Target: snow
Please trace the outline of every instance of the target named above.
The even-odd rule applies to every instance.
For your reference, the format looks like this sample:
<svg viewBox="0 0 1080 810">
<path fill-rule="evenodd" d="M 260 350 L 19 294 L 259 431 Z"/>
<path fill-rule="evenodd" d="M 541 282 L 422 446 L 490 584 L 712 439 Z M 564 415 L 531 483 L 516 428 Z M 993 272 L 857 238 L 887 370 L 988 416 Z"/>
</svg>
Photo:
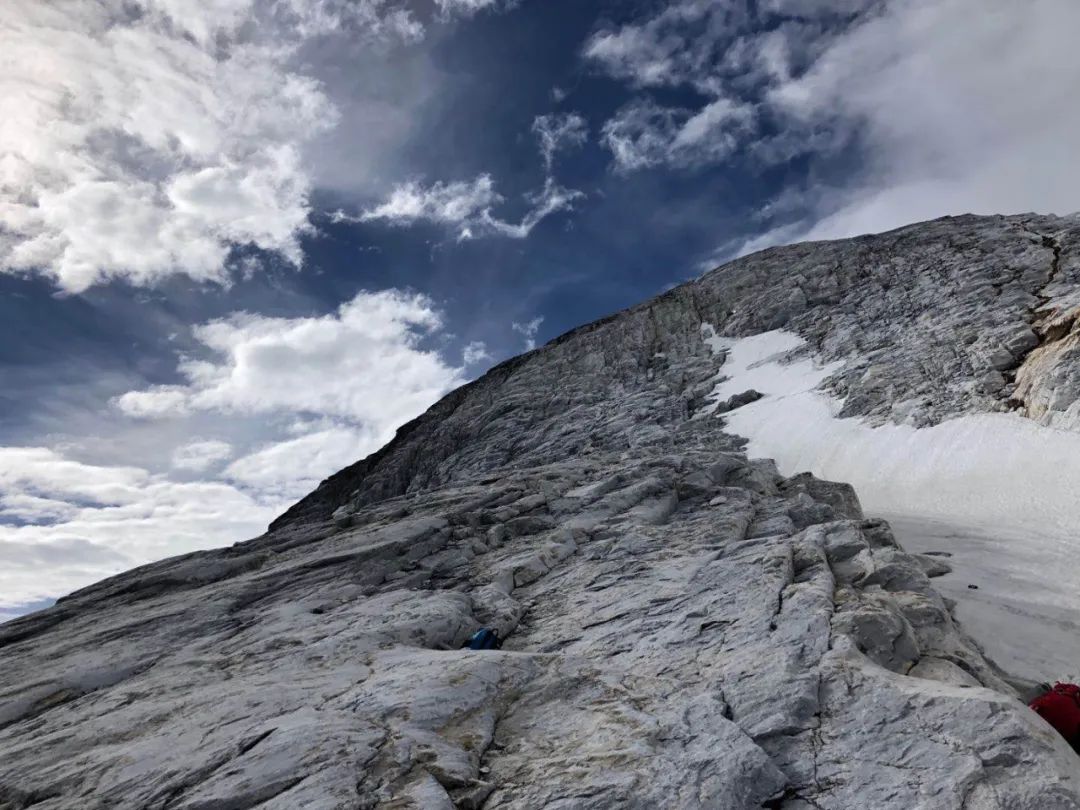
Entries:
<svg viewBox="0 0 1080 810">
<path fill-rule="evenodd" d="M 735 341 L 729 338 L 725 338 L 718 335 L 712 325 L 704 322 L 701 326 L 702 337 L 705 343 L 714 355 L 720 354 L 730 347 Z"/>
<path fill-rule="evenodd" d="M 779 361 L 784 355 L 801 347 L 805 341 L 796 335 L 781 330 L 777 330 L 730 342 L 727 347 L 729 354 L 723 368 L 723 375 L 728 378 L 717 386 L 713 395 L 718 402 L 750 389 L 778 398 L 811 391 L 842 366 L 840 362 L 822 366 L 809 359 L 784 364 Z M 714 341 L 724 340 L 716 337 Z"/>
<path fill-rule="evenodd" d="M 954 555 L 948 561 L 955 569 L 954 573 L 934 580 L 934 586 L 942 595 L 956 601 L 955 616 L 994 661 L 1010 673 L 1038 681 L 1064 680 L 1080 683 L 1080 618 L 1075 591 L 1076 563 L 1067 559 L 1066 555 L 1030 542 L 1028 537 L 1000 529 L 987 533 L 961 525 L 900 514 L 878 513 L 889 520 L 900 543 L 910 552 L 947 551 Z"/>
<path fill-rule="evenodd" d="M 799 336 L 779 330 L 731 342 L 714 399 L 720 401 L 752 387 L 767 396 L 725 415 L 728 430 L 748 439 L 750 456 L 774 458 L 784 475 L 808 470 L 821 478 L 853 483 L 868 514 L 892 517 L 900 540 L 912 550 L 953 550 L 955 574 L 945 579 L 962 583 L 948 594 L 961 601 L 960 615 L 994 656 L 1016 663 L 1031 660 L 1032 647 L 1043 649 L 1051 639 L 1029 635 L 1040 621 L 1049 625 L 1038 632 L 1054 637 L 1058 658 L 1044 665 L 1060 667 L 1044 677 L 1055 677 L 1069 661 L 1073 671 L 1080 670 L 1080 651 L 1074 618 L 1080 610 L 1080 556 L 1075 537 L 1080 519 L 1080 434 L 1039 425 L 1015 414 L 971 414 L 927 428 L 893 425 L 874 427 L 859 419 L 837 419 L 842 401 L 814 389 L 840 365 L 822 365 L 807 357 L 784 363 L 782 357 L 803 345 Z"/>
</svg>

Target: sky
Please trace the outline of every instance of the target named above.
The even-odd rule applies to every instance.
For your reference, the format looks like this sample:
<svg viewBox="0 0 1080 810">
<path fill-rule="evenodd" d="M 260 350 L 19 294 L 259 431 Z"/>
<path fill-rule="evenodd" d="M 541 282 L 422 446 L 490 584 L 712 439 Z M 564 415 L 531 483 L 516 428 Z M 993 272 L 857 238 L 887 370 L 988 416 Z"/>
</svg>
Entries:
<svg viewBox="0 0 1080 810">
<path fill-rule="evenodd" d="M 105 577 L 155 559 L 250 538 L 326 476 L 373 451 L 446 392 L 567 329 L 643 300 L 738 255 L 775 244 L 876 232 L 947 214 L 1079 210 L 1080 52 L 1071 41 L 1080 24 L 1076 0 L 198 0 L 5 0 L 0 8 L 0 621 Z"/>
</svg>

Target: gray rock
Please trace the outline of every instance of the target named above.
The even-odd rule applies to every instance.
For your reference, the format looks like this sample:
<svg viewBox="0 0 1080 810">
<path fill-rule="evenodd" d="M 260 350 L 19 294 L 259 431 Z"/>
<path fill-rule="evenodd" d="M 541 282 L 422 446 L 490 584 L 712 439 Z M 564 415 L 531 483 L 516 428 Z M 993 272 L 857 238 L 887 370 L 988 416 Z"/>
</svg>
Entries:
<svg viewBox="0 0 1080 810">
<path fill-rule="evenodd" d="M 717 404 L 713 412 L 722 415 L 743 406 L 757 401 L 763 398 L 763 394 L 753 389 L 734 395 Z"/>
<path fill-rule="evenodd" d="M 136 569 L 73 594 L 47 610 L 0 626 L 0 808 L 170 808 L 656 808 L 1031 808 L 1080 808 L 1080 766 L 1071 748 L 1020 701 L 1015 687 L 963 633 L 928 578 L 938 561 L 905 554 L 884 521 L 865 518 L 852 488 L 802 475 L 785 478 L 766 460 L 749 460 L 720 420 L 693 406 L 722 374 L 725 355 L 705 339 L 748 335 L 783 326 L 808 339 L 807 351 L 847 362 L 827 383 L 846 399 L 845 413 L 922 425 L 961 413 L 1015 406 L 1046 422 L 1075 414 L 1065 310 L 1073 304 L 1080 266 L 1072 257 L 1077 220 L 1033 217 L 952 218 L 873 237 L 776 249 L 742 259 L 631 310 L 576 330 L 450 394 L 378 452 L 333 476 L 253 540 Z M 461 644 L 481 626 L 495 627 L 507 641 L 500 651 L 466 651 Z"/>
</svg>

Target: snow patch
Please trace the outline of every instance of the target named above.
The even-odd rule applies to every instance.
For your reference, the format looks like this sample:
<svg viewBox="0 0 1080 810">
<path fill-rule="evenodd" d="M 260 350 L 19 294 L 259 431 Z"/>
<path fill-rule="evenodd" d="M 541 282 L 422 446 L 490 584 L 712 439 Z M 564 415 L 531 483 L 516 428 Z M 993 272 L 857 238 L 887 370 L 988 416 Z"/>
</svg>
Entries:
<svg viewBox="0 0 1080 810">
<path fill-rule="evenodd" d="M 837 419 L 843 402 L 815 389 L 839 364 L 821 366 L 806 358 L 785 364 L 779 356 L 803 345 L 800 337 L 780 330 L 736 341 L 722 372 L 728 377 L 718 385 L 714 396 L 719 400 L 753 387 L 767 396 L 726 415 L 728 430 L 749 439 L 749 455 L 774 458 L 785 475 L 807 470 L 820 477 L 854 484 L 866 510 L 961 521 L 968 525 L 1053 536 L 1054 542 L 1072 544 L 1068 537 L 1080 523 L 1080 463 L 1080 434 L 1039 425 L 1015 414 L 972 414 L 926 428 L 897 425 L 872 426 L 857 418 Z"/>
<path fill-rule="evenodd" d="M 780 329 L 746 338 L 729 342 L 729 356 L 723 368 L 725 379 L 720 382 L 713 393 L 714 400 L 721 401 L 753 388 L 766 396 L 783 397 L 811 391 L 842 366 L 842 362 L 822 365 L 811 359 L 805 358 L 783 363 L 785 356 L 803 346 L 805 341 L 796 335 Z"/>
<path fill-rule="evenodd" d="M 1074 585 L 1080 578 L 1076 531 L 1080 524 L 1080 434 L 1044 426 L 1014 414 L 971 414 L 927 428 L 896 425 L 872 426 L 857 418 L 836 418 L 843 402 L 815 388 L 838 367 L 803 358 L 785 363 L 791 351 L 804 345 L 801 337 L 778 330 L 733 342 L 713 398 L 719 401 L 753 387 L 766 396 L 724 415 L 727 430 L 748 439 L 749 456 L 773 458 L 785 476 L 808 470 L 820 478 L 852 483 L 868 515 L 889 518 L 900 542 L 910 551 L 946 550 L 956 573 L 934 581 L 939 590 L 959 602 L 958 616 L 1000 664 L 1015 673 L 1042 680 L 1072 676 L 1080 665 L 1080 595 Z"/>
<path fill-rule="evenodd" d="M 713 355 L 718 355 L 724 352 L 737 341 L 730 338 L 726 338 L 718 335 L 714 327 L 708 323 L 702 323 L 701 328 L 702 338 L 705 343 L 710 349 Z"/>
</svg>

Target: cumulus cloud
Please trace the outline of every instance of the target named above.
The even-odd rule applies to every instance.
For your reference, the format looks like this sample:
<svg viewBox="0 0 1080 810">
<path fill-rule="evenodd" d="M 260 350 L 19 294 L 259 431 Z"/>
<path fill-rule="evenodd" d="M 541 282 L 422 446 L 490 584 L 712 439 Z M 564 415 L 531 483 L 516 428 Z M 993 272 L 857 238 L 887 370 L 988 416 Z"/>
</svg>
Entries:
<svg viewBox="0 0 1080 810">
<path fill-rule="evenodd" d="M 576 113 L 553 113 L 535 117 L 532 129 L 539 142 L 540 151 L 548 174 L 550 176 L 556 154 L 561 150 L 579 147 L 585 144 L 588 138 L 588 125 L 584 118 Z"/>
<path fill-rule="evenodd" d="M 536 347 L 536 336 L 540 327 L 544 320 L 543 316 L 539 316 L 525 323 L 512 322 L 512 330 L 525 337 L 525 347 L 526 351 L 533 351 Z"/>
<path fill-rule="evenodd" d="M 623 172 L 665 165 L 697 166 L 724 161 L 737 152 L 763 167 L 802 158 L 830 170 L 828 184 L 817 173 L 800 195 L 788 187 L 781 202 L 762 213 L 768 232 L 745 244 L 743 250 L 804 238 L 832 238 L 885 229 L 944 214 L 969 212 L 1072 211 L 1080 207 L 1080 169 L 1071 157 L 1080 129 L 1080 112 L 1069 96 L 1080 75 L 1080 55 L 1069 45 L 1069 33 L 1080 21 L 1080 7 L 1069 0 L 1036 0 L 1021 5 L 1004 0 L 829 0 L 762 0 L 752 16 L 743 7 L 698 0 L 680 0 L 625 26 L 597 31 L 585 44 L 583 56 L 600 70 L 641 90 L 640 96 L 603 126 L 602 140 Z M 701 106 L 688 110 L 664 107 L 654 95 L 659 88 L 691 88 L 704 97 Z"/>
<path fill-rule="evenodd" d="M 461 369 L 446 364 L 437 352 L 422 347 L 424 339 L 442 328 L 442 317 L 431 300 L 422 295 L 392 290 L 374 293 L 362 292 L 329 315 L 292 318 L 278 318 L 242 313 L 194 327 L 194 336 L 208 350 L 206 358 L 184 357 L 178 366 L 185 383 L 129 392 L 115 400 L 121 411 L 135 417 L 166 417 L 203 411 L 233 414 L 309 414 L 340 418 L 368 426 L 379 435 L 421 412 L 443 393 L 463 382 Z"/>
<path fill-rule="evenodd" d="M 174 554 L 222 545 L 255 535 L 287 504 L 284 499 L 259 500 L 232 485 L 214 482 L 177 483 L 137 467 L 100 466 L 73 460 L 54 450 L 38 447 L 0 447 L 0 489 L 4 494 L 0 506 L 0 603 L 8 607 L 60 595 L 130 567 Z"/>
<path fill-rule="evenodd" d="M 305 42 L 330 35 L 380 42 L 416 41 L 425 31 L 406 0 L 144 0 L 58 1 L 5 0 L 0 39 L 5 68 L 0 81 L 0 272 L 47 274 L 64 290 L 76 292 L 113 277 L 147 285 L 175 273 L 204 281 L 227 282 L 231 249 L 239 244 L 274 252 L 293 263 L 302 262 L 299 239 L 309 228 L 311 177 L 306 153 L 312 140 L 334 125 L 339 113 L 322 85 L 308 74 L 298 54 Z M 470 14 L 489 4 L 479 0 L 447 0 L 440 4 L 447 14 Z"/>
<path fill-rule="evenodd" d="M 494 215 L 491 209 L 505 200 L 496 190 L 491 175 L 483 174 L 473 180 L 448 183 L 437 182 L 430 186 L 409 182 L 396 187 L 384 202 L 361 213 L 360 217 L 351 217 L 339 211 L 334 217 L 339 221 L 381 221 L 393 226 L 405 226 L 424 221 L 444 226 L 455 231 L 459 240 L 493 236 L 521 239 L 527 238 L 539 222 L 557 212 L 572 209 L 575 202 L 584 196 L 580 191 L 563 188 L 549 177 L 541 190 L 526 195 L 525 200 L 531 206 L 520 222 L 511 222 Z"/>
<path fill-rule="evenodd" d="M 398 426 L 419 414 L 450 389 L 465 381 L 464 368 L 448 364 L 426 344 L 442 337 L 442 315 L 428 297 L 390 289 L 359 294 L 330 314 L 283 318 L 239 313 L 195 327 L 194 334 L 204 353 L 179 359 L 180 384 L 129 392 L 115 401 L 122 414 L 143 419 L 217 418 L 221 424 L 258 418 L 258 437 L 252 445 L 251 431 L 242 426 L 236 433 L 247 440 L 200 439 L 187 441 L 172 453 L 172 469 L 201 475 L 204 480 L 182 482 L 137 466 L 111 466 L 87 463 L 57 449 L 0 447 L 0 609 L 64 593 L 121 570 L 167 556 L 229 543 L 256 535 L 290 503 L 316 486 L 324 477 L 385 445 Z M 481 343 L 467 347 L 474 360 L 487 352 Z"/>
<path fill-rule="evenodd" d="M 0 264 L 7 271 L 49 273 L 63 289 L 78 291 L 111 276 L 146 284 L 176 271 L 204 280 L 221 280 L 229 244 L 252 244 L 299 261 L 296 235 L 306 227 L 308 185 L 297 154 L 305 140 L 333 120 L 332 108 L 315 83 L 287 69 L 281 49 L 239 38 L 238 27 L 252 12 L 241 3 L 211 3 L 204 18 L 179 3 L 46 3 L 11 0 L 0 28 L 0 51 L 7 54 L 0 131 Z"/>
<path fill-rule="evenodd" d="M 291 318 L 278 318 L 242 313 L 196 326 L 193 334 L 206 350 L 203 357 L 181 357 L 178 370 L 186 382 L 129 392 L 115 399 L 116 406 L 128 416 L 146 419 L 177 418 L 201 413 L 247 417 L 259 415 L 290 419 L 286 437 L 266 442 L 229 463 L 219 474 L 222 479 L 261 498 L 296 498 L 311 490 L 322 478 L 370 453 L 390 440 L 398 426 L 423 412 L 441 396 L 465 381 L 464 368 L 447 364 L 436 350 L 425 348 L 424 342 L 439 335 L 443 318 L 431 300 L 422 295 L 390 290 L 360 293 L 330 314 Z M 234 448 L 221 441 L 199 441 L 180 448 L 173 457 L 174 468 L 204 471 L 233 455 Z M 474 359 L 482 345 L 470 344 Z"/>
<path fill-rule="evenodd" d="M 176 449 L 172 457 L 172 466 L 177 469 L 199 472 L 206 470 L 227 459 L 233 454 L 233 449 L 230 443 L 217 440 L 208 440 L 191 442 Z"/>
</svg>

